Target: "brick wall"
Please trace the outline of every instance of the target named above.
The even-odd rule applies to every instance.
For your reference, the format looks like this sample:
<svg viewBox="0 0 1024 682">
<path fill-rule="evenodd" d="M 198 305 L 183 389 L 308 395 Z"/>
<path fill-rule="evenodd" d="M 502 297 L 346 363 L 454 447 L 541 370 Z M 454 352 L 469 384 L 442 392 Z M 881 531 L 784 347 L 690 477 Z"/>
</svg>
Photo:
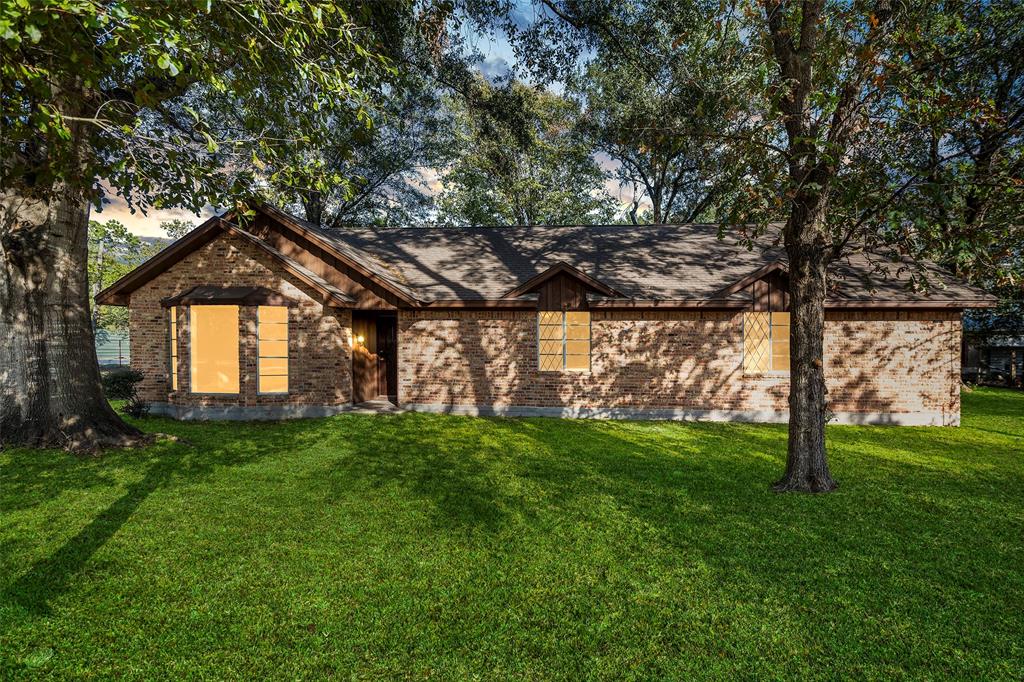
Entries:
<svg viewBox="0 0 1024 682">
<path fill-rule="evenodd" d="M 403 403 L 479 406 L 785 411 L 789 377 L 746 375 L 742 369 L 742 314 L 737 312 L 639 311 L 595 311 L 592 316 L 592 364 L 590 373 L 539 372 L 536 364 L 536 311 L 399 311 L 399 400 Z M 140 388 L 144 400 L 187 406 L 343 405 L 351 402 L 351 313 L 322 307 L 317 294 L 287 275 L 270 256 L 237 237 L 223 236 L 196 251 L 131 295 L 130 311 L 132 364 L 146 376 Z M 939 413 L 941 423 L 959 423 L 959 313 L 894 311 L 829 312 L 826 330 L 826 374 L 831 408 L 836 412 L 902 414 Z M 266 286 L 296 301 L 289 313 L 290 392 L 286 395 L 259 396 L 256 391 L 256 307 L 240 308 L 241 368 L 239 396 L 194 396 L 189 394 L 188 308 L 179 308 L 179 391 L 170 392 L 168 376 L 167 311 L 159 301 L 198 284 L 225 286 Z"/>
<path fill-rule="evenodd" d="M 237 237 L 224 235 L 187 256 L 168 270 L 130 295 L 131 365 L 145 374 L 139 392 L 146 401 L 192 406 L 337 405 L 351 401 L 351 315 L 349 311 L 326 308 L 320 304 L 318 294 L 288 275 L 269 255 Z M 240 394 L 236 396 L 194 396 L 189 394 L 188 307 L 178 308 L 179 358 L 178 391 L 170 392 L 168 350 L 168 311 L 159 301 L 199 284 L 217 286 L 263 286 L 282 293 L 295 303 L 289 308 L 289 393 L 285 395 L 257 395 L 256 306 L 242 306 L 239 313 L 240 361 Z"/>
<path fill-rule="evenodd" d="M 788 377 L 745 375 L 742 369 L 742 314 L 734 312 L 595 311 L 592 316 L 592 364 L 590 373 L 538 372 L 536 354 L 535 311 L 399 311 L 399 395 L 401 403 L 542 407 L 786 411 Z M 922 412 L 941 413 L 941 424 L 959 422 L 959 313 L 868 312 L 829 314 L 826 329 L 826 377 L 832 409 L 837 412 L 908 414 Z"/>
</svg>

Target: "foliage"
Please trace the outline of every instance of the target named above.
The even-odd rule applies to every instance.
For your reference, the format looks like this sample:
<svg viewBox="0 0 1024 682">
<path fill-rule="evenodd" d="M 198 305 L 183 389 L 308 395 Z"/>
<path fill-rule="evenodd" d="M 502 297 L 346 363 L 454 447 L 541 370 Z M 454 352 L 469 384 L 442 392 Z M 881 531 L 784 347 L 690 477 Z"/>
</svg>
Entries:
<svg viewBox="0 0 1024 682">
<path fill-rule="evenodd" d="M 146 401 L 140 398 L 137 393 L 133 393 L 125 402 L 121 409 L 123 413 L 133 418 L 138 419 L 148 416 L 150 409 L 150 404 Z"/>
<path fill-rule="evenodd" d="M 735 164 L 724 141 L 747 122 L 754 100 L 742 81 L 742 69 L 729 61 L 736 52 L 736 22 L 730 22 L 724 31 L 695 18 L 686 42 L 681 43 L 666 32 L 649 28 L 658 25 L 659 10 L 643 4 L 622 4 L 616 18 L 637 42 L 630 51 L 642 50 L 647 56 L 640 62 L 616 49 L 601 49 L 579 77 L 572 79 L 573 91 L 584 100 L 584 131 L 598 149 L 619 163 L 613 174 L 633 199 L 629 214 L 631 222 L 674 222 L 715 221 L 718 208 L 736 188 Z"/>
<path fill-rule="evenodd" d="M 614 213 L 614 204 L 604 191 L 604 174 L 593 157 L 593 148 L 575 127 L 580 111 L 574 102 L 551 92 L 534 88 L 515 80 L 496 87 L 481 80 L 477 84 L 478 96 L 466 103 L 452 102 L 458 109 L 458 147 L 462 152 L 442 177 L 443 189 L 437 200 L 440 221 L 463 225 L 495 225 L 582 224 L 608 222 Z"/>
<path fill-rule="evenodd" d="M 199 0 L 165 3 L 108 2 L 104 0 L 20 0 L 4 4 L 0 17 L 3 135 L 0 148 L 5 186 L 19 186 L 23 192 L 44 194 L 59 184 L 74 187 L 98 203 L 102 192 L 97 179 L 102 178 L 132 205 L 183 206 L 197 211 L 207 204 L 227 205 L 254 192 L 252 166 L 277 163 L 276 178 L 303 164 L 294 154 L 294 145 L 316 139 L 333 122 L 345 120 L 356 126 L 370 124 L 362 107 L 362 89 L 386 72 L 385 62 L 361 41 L 357 13 L 334 1 Z M 285 120 L 289 126 L 286 140 L 266 133 Z M 280 153 L 289 152 L 287 162 L 280 162 Z"/>
<path fill-rule="evenodd" d="M 173 219 L 160 222 L 160 229 L 167 234 L 170 239 L 175 240 L 180 239 L 197 226 L 191 221 L 183 219 Z"/>
<path fill-rule="evenodd" d="M 906 158 L 905 174 L 920 174 L 926 181 L 913 185 L 899 206 L 921 253 L 945 265 L 967 279 L 1000 296 L 1006 308 L 1020 308 L 1024 303 L 1024 86 L 1024 5 L 1003 0 L 982 5 L 974 3 L 956 4 L 957 19 L 930 25 L 937 53 L 949 55 L 936 66 L 944 95 L 964 105 L 962 115 L 950 119 L 923 112 L 916 123 L 917 147 Z M 950 160 L 946 163 L 936 163 L 942 156 Z"/>
<path fill-rule="evenodd" d="M 304 215 L 309 220 L 335 229 L 344 225 L 393 224 L 408 224 L 426 220 L 432 207 L 428 174 L 434 169 L 444 166 L 453 152 L 452 134 L 450 117 L 437 94 L 421 83 L 414 89 L 400 91 L 374 104 L 375 126 L 369 131 L 342 126 L 332 131 L 329 140 L 319 152 L 325 168 L 335 173 L 339 181 L 328 191 L 309 191 L 287 187 L 281 188 L 279 200 L 288 209 Z"/>
<path fill-rule="evenodd" d="M 830 497 L 774 496 L 764 484 L 785 456 L 785 426 L 770 425 L 359 415 L 278 423 L 200 423 L 147 418 L 142 428 L 175 436 L 146 449 L 81 460 L 59 451 L 0 450 L 0 677 L 106 678 L 320 678 L 715 679 L 1014 679 L 1024 665 L 1024 555 L 1024 457 L 1024 394 L 982 388 L 964 395 L 961 428 L 829 427 L 833 466 L 845 485 Z"/>
<path fill-rule="evenodd" d="M 448 39 L 442 51 L 447 58 L 456 54 L 462 45 L 458 35 L 447 32 L 452 16 L 440 18 L 430 15 L 435 6 L 408 2 L 369 3 L 364 14 L 365 31 L 373 33 L 373 41 L 391 63 L 401 65 L 379 81 L 364 89 L 365 105 L 373 127 L 354 126 L 344 118 L 331 120 L 329 130 L 314 144 L 295 150 L 308 160 L 306 171 L 293 174 L 284 181 L 270 182 L 270 199 L 318 224 L 336 228 L 345 225 L 386 224 L 407 224 L 426 219 L 432 207 L 429 184 L 432 171 L 447 164 L 453 152 L 451 118 L 441 94 L 448 89 L 439 76 L 439 56 L 430 53 L 429 44 L 436 21 L 441 20 Z M 329 182 L 316 184 L 317 175 L 329 178 Z"/>
<path fill-rule="evenodd" d="M 92 311 L 94 329 L 103 329 L 111 331 L 128 331 L 128 311 L 126 307 L 114 306 L 96 306 L 91 297 L 110 285 L 159 251 L 162 246 L 145 242 L 131 232 L 120 222 L 114 219 L 104 222 L 90 221 L 88 229 L 88 275 L 90 295 L 89 305 Z"/>
<path fill-rule="evenodd" d="M 127 400 L 136 394 L 136 387 L 145 377 L 140 371 L 132 369 L 118 369 L 105 372 L 102 377 L 104 393 L 108 400 Z"/>
</svg>

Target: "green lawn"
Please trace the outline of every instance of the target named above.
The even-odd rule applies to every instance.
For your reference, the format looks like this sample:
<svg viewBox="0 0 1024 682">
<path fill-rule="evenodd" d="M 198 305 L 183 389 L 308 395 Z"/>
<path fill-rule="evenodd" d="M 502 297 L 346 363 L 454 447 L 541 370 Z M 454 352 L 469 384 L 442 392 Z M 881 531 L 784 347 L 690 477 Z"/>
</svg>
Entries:
<svg viewBox="0 0 1024 682">
<path fill-rule="evenodd" d="M 173 434 L 182 440 L 84 461 L 60 452 L 0 451 L 0 677 L 259 678 L 381 677 L 442 678 L 758 678 L 809 677 L 1020 678 L 1024 669 L 1024 394 L 981 388 L 964 396 L 963 428 L 829 427 L 831 462 L 841 490 L 828 496 L 774 495 L 767 484 L 782 471 L 786 430 L 772 425 L 702 424 L 485 419 L 420 415 L 356 416 L 273 424 L 200 424 L 148 418 L 142 428 Z"/>
</svg>

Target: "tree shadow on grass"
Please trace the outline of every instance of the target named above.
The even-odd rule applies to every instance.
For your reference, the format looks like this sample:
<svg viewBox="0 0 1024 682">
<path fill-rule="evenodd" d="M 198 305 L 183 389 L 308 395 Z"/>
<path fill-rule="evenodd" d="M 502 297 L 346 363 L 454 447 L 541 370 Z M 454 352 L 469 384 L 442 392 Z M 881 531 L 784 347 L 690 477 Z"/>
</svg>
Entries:
<svg viewBox="0 0 1024 682">
<path fill-rule="evenodd" d="M 318 425 L 314 422 L 294 422 L 284 427 L 273 425 L 201 425 L 207 431 L 201 450 L 185 443 L 159 442 L 142 451 L 111 452 L 100 460 L 116 467 L 118 458 L 148 459 L 148 463 L 141 478 L 127 485 L 122 494 L 52 554 L 37 561 L 5 590 L 5 597 L 33 615 L 50 615 L 52 602 L 73 587 L 73 583 L 92 557 L 127 523 L 145 501 L 156 491 L 175 485 L 189 485 L 207 478 L 219 468 L 248 465 L 269 456 L 293 452 L 308 438 L 314 438 Z M 61 453 L 73 464 L 61 467 L 62 473 L 56 480 L 41 469 L 32 468 L 21 472 L 20 486 L 22 491 L 48 485 L 48 496 L 52 499 L 65 491 L 115 485 L 114 479 L 91 469 L 84 482 L 75 478 L 75 472 L 96 465 L 96 461 L 83 462 Z M 171 431 L 192 432 L 197 426 L 172 423 L 158 426 L 169 426 Z M 259 429 L 259 440 L 254 440 L 250 429 Z M 150 427 L 165 420 L 153 420 L 144 425 Z"/>
<path fill-rule="evenodd" d="M 409 498 L 427 502 L 439 526 L 450 527 L 455 524 L 466 529 L 492 532 L 501 527 L 508 513 L 530 513 L 501 483 L 501 463 L 498 455 L 507 444 L 502 443 L 503 433 L 486 420 L 415 414 L 402 415 L 344 416 L 345 442 L 352 447 L 352 453 L 325 473 L 335 497 L 348 496 L 361 486 L 376 489 L 390 486 L 409 494 Z"/>
</svg>

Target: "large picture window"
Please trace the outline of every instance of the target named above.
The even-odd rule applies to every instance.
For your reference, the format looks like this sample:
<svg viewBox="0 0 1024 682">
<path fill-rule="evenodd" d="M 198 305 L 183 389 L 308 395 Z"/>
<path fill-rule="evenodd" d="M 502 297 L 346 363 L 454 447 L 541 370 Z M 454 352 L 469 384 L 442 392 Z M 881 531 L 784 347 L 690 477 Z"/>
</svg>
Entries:
<svg viewBox="0 0 1024 682">
<path fill-rule="evenodd" d="M 239 307 L 235 305 L 191 305 L 189 318 L 191 392 L 198 393 L 238 394 L 239 390 Z"/>
<path fill-rule="evenodd" d="M 538 317 L 538 366 L 541 371 L 590 371 L 591 335 L 591 321 L 589 312 L 581 311 L 564 312 L 558 311 L 540 311 Z"/>
<path fill-rule="evenodd" d="M 177 316 L 177 307 L 170 307 L 169 312 L 169 366 L 171 390 L 175 392 L 178 388 L 178 379 L 177 375 L 178 367 L 178 339 Z"/>
<path fill-rule="evenodd" d="M 788 372 L 790 368 L 790 312 L 746 312 L 743 319 L 743 370 L 748 373 Z"/>
<path fill-rule="evenodd" d="M 288 393 L 288 308 L 284 306 L 258 306 L 258 393 Z"/>
</svg>

